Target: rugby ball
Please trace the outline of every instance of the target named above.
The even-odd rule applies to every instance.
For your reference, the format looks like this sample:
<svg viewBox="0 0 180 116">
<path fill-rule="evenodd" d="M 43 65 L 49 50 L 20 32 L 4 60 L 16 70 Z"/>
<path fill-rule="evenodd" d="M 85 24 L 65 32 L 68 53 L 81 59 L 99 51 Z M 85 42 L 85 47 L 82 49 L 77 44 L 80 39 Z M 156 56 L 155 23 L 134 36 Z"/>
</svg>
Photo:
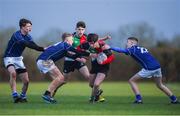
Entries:
<svg viewBox="0 0 180 116">
<path fill-rule="evenodd" d="M 102 64 L 102 62 L 103 62 L 107 59 L 107 55 L 104 53 L 102 52 L 98 54 L 97 58 L 97 62 L 100 64 Z"/>
</svg>

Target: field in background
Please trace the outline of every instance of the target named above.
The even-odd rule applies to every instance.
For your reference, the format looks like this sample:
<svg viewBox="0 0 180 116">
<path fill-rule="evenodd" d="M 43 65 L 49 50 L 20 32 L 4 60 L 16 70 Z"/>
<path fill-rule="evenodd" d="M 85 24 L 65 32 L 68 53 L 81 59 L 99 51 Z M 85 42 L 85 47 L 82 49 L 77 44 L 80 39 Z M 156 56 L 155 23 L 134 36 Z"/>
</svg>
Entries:
<svg viewBox="0 0 180 116">
<path fill-rule="evenodd" d="M 136 105 L 138 104 L 131 104 L 134 100 L 134 96 L 131 90 L 129 85 L 125 82 L 107 83 L 103 83 L 102 87 L 104 91 L 104 95 L 107 101 L 103 103 L 90 104 L 88 101 L 90 94 L 90 88 L 88 87 L 88 83 L 75 82 L 71 82 L 62 87 L 58 92 L 55 98 L 59 102 L 56 104 L 48 104 L 44 103 L 41 97 L 42 94 L 47 87 L 49 83 L 31 83 L 29 87 L 28 96 L 28 103 L 22 104 L 23 103 L 16 104 L 12 103 L 12 100 L 10 94 L 10 88 L 8 83 L 0 83 L 0 114 L 19 114 L 23 115 L 28 114 L 40 114 L 44 115 L 53 114 L 67 114 L 71 115 L 75 114 L 88 115 L 93 115 L 97 114 L 101 115 L 105 115 L 132 114 L 152 114 L 171 115 L 180 114 L 180 104 L 175 105 L 169 104 L 169 99 L 161 91 L 157 89 L 153 83 L 140 83 L 140 89 L 143 95 L 144 99 L 144 104 Z M 172 83 L 167 85 L 178 97 L 180 100 L 180 83 Z M 18 88 L 20 91 L 20 84 L 18 84 Z"/>
</svg>

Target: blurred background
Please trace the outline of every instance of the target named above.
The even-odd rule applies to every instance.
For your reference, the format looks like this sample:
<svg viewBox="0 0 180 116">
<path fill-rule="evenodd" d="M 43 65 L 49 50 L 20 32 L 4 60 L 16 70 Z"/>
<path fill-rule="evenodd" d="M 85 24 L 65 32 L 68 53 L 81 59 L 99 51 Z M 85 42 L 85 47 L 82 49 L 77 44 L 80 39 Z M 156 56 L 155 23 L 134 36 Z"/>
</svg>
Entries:
<svg viewBox="0 0 180 116">
<path fill-rule="evenodd" d="M 0 82 L 9 80 L 9 77 L 3 65 L 2 58 L 7 45 L 7 43 L 13 33 L 19 29 L 18 23 L 20 18 L 26 18 L 32 21 L 33 27 L 31 34 L 35 42 L 44 47 L 55 43 L 61 41 L 61 34 L 64 32 L 69 32 L 73 33 L 75 30 L 75 26 L 78 21 L 85 21 L 87 26 L 86 34 L 94 32 L 98 34 L 102 37 L 108 34 L 112 35 L 112 39 L 107 41 L 108 45 L 115 46 L 124 47 L 127 37 L 134 36 L 140 39 L 140 44 L 148 48 L 151 53 L 160 61 L 162 67 L 162 71 L 164 75 L 164 81 L 169 82 L 180 82 L 180 11 L 180 0 L 0 0 L 0 58 L 1 56 L 0 65 L 1 65 L 0 72 Z M 108 77 L 105 81 L 126 81 L 141 68 L 133 59 L 125 55 L 115 53 L 116 57 L 115 61 L 112 64 Z M 26 48 L 23 54 L 25 64 L 29 73 L 30 81 L 46 81 L 50 79 L 49 77 L 43 78 L 43 76 L 38 70 L 36 66 L 36 59 L 40 53 L 36 51 Z M 85 79 L 76 71 L 71 74 L 71 81 L 85 81 Z M 63 64 L 63 59 L 55 64 L 62 70 Z M 89 60 L 87 63 L 90 70 Z"/>
</svg>

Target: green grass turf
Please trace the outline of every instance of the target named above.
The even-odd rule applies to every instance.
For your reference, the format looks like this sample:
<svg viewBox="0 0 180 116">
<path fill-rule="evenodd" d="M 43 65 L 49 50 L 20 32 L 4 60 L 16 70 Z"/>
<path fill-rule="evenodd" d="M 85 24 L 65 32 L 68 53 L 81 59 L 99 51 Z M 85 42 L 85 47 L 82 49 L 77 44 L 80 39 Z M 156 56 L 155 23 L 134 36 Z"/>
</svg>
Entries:
<svg viewBox="0 0 180 116">
<path fill-rule="evenodd" d="M 62 87 L 58 92 L 55 98 L 58 102 L 57 104 L 47 104 L 42 100 L 41 96 L 44 91 L 47 87 L 49 83 L 30 83 L 28 94 L 28 103 L 20 103 L 16 104 L 12 103 L 12 99 L 10 95 L 10 88 L 8 83 L 0 83 L 0 114 L 7 114 L 11 115 L 16 114 L 20 115 L 33 114 L 49 115 L 50 114 L 65 114 L 74 115 L 72 114 L 80 115 L 78 114 L 85 115 L 116 115 L 120 114 L 124 115 L 129 114 L 131 115 L 136 114 L 148 115 L 152 114 L 157 115 L 173 115 L 180 114 L 180 104 L 172 105 L 174 104 L 169 104 L 169 98 L 163 94 L 160 90 L 159 91 L 153 83 L 140 83 L 139 85 L 143 96 L 144 104 L 131 104 L 134 100 L 134 96 L 128 83 L 124 82 L 109 83 L 103 83 L 102 88 L 104 91 L 103 95 L 105 96 L 107 102 L 102 103 L 90 104 L 88 101 L 90 94 L 91 90 L 88 86 L 88 83 L 76 82 L 70 82 Z M 180 83 L 171 83 L 166 85 L 178 96 L 180 100 Z M 20 90 L 21 84 L 18 84 L 18 90 Z"/>
</svg>

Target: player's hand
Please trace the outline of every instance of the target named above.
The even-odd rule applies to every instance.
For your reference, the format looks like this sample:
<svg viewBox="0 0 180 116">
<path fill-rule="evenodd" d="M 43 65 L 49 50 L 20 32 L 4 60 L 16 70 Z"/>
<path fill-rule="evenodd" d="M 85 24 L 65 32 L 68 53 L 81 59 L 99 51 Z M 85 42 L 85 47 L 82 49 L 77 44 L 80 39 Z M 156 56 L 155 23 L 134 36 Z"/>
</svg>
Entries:
<svg viewBox="0 0 180 116">
<path fill-rule="evenodd" d="M 113 38 L 109 35 L 105 36 L 106 39 L 111 39 Z"/>
<path fill-rule="evenodd" d="M 77 53 L 71 51 L 67 51 L 69 54 L 74 55 Z"/>
<path fill-rule="evenodd" d="M 86 63 L 86 59 L 84 58 L 76 58 L 77 61 L 84 63 Z"/>
<path fill-rule="evenodd" d="M 103 51 L 104 50 L 112 48 L 108 45 L 106 44 L 103 46 L 102 47 Z"/>
</svg>

